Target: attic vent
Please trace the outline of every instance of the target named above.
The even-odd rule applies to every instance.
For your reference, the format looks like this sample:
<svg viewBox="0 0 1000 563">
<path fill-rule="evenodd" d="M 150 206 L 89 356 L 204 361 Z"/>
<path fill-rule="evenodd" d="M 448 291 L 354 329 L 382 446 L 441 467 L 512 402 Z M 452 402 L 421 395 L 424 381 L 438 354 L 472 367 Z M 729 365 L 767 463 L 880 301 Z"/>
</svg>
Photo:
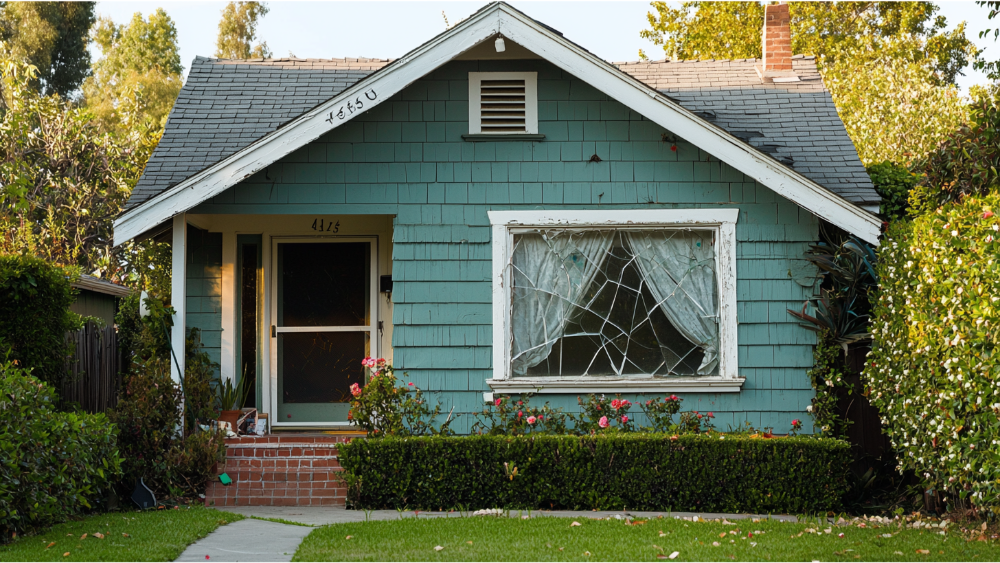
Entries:
<svg viewBox="0 0 1000 563">
<path fill-rule="evenodd" d="M 502 73 L 469 73 L 470 93 L 469 109 L 470 113 L 470 134 L 537 134 L 537 72 L 504 72 Z"/>
</svg>

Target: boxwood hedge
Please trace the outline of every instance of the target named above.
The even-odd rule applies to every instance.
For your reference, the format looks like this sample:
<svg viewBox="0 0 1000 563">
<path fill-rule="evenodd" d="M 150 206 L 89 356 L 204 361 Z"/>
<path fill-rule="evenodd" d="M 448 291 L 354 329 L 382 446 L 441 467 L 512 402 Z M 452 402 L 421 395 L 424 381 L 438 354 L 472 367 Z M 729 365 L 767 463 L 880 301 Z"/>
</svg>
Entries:
<svg viewBox="0 0 1000 563">
<path fill-rule="evenodd" d="M 475 509 L 496 507 L 518 509 L 605 509 L 802 513 L 837 509 L 846 490 L 850 448 L 841 440 L 797 437 L 764 440 L 745 436 L 696 435 L 668 436 L 663 434 L 637 433 L 582 436 L 479 436 L 357 439 L 340 447 L 340 460 L 349 489 L 348 500 L 354 508 Z"/>
</svg>

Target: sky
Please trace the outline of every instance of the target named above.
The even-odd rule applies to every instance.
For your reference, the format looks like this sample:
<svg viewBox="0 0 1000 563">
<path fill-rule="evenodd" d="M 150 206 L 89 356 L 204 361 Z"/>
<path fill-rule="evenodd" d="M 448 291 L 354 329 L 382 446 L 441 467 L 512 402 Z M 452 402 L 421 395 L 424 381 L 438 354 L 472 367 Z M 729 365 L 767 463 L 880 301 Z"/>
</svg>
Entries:
<svg viewBox="0 0 1000 563">
<path fill-rule="evenodd" d="M 264 17 L 258 31 L 276 57 L 293 55 L 302 58 L 354 57 L 395 58 L 418 46 L 445 29 L 442 10 L 452 25 L 482 7 L 487 2 L 448 1 L 370 2 L 288 1 L 271 1 L 267 2 L 271 12 Z M 507 0 L 516 8 L 552 27 L 598 56 L 613 62 L 637 60 L 640 48 L 653 60 L 664 57 L 650 41 L 639 38 L 639 31 L 648 26 L 646 15 L 651 9 L 648 1 L 543 1 Z M 97 4 L 97 14 L 110 17 L 117 23 L 128 23 L 134 12 L 149 13 L 161 6 L 177 24 L 181 58 L 186 72 L 195 56 L 213 56 L 219 16 L 226 2 L 162 1 L 102 1 Z M 986 50 L 985 57 L 1000 60 L 1000 43 L 994 44 L 992 38 L 978 39 L 978 32 L 989 27 L 986 10 L 969 1 L 940 2 L 940 15 L 946 16 L 950 29 L 962 21 L 967 21 L 967 37 Z M 987 82 L 983 74 L 973 72 L 971 65 L 957 81 L 964 92 L 972 85 Z"/>
</svg>

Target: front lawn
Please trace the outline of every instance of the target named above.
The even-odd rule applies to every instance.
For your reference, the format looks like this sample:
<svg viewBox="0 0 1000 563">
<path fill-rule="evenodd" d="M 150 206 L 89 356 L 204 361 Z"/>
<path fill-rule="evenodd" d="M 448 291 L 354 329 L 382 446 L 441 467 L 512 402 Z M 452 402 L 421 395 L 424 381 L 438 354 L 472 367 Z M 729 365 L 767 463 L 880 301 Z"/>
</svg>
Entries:
<svg viewBox="0 0 1000 563">
<path fill-rule="evenodd" d="M 451 518 L 407 518 L 400 520 L 329 525 L 311 532 L 296 553 L 293 561 L 643 561 L 668 560 L 672 552 L 679 552 L 674 561 L 860 561 L 1000 561 L 1000 546 L 995 542 L 967 541 L 954 532 L 939 535 L 937 530 L 900 529 L 895 525 L 860 528 L 853 526 L 826 526 L 743 520 L 731 524 L 687 522 L 671 518 L 651 519 L 644 524 L 628 525 L 622 520 L 601 520 L 542 517 L 528 520 L 490 517 Z"/>
<path fill-rule="evenodd" d="M 241 515 L 200 507 L 191 507 L 168 510 L 104 513 L 57 525 L 39 534 L 22 538 L 0 548 L 0 561 L 173 561 L 193 542 L 204 537 L 221 525 L 243 519 Z"/>
</svg>

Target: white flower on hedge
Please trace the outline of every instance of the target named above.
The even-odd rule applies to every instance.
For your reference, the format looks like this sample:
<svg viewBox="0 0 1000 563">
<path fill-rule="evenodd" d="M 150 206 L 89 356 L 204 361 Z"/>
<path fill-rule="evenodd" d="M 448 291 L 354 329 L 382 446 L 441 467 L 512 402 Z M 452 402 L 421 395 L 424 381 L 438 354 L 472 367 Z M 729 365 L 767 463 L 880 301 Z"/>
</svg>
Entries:
<svg viewBox="0 0 1000 563">
<path fill-rule="evenodd" d="M 809 413 L 812 413 L 813 411 L 813 407 L 810 405 L 806 407 L 806 411 Z M 999 402 L 996 406 L 995 404 L 995 408 L 1000 408 L 1000 404 Z"/>
</svg>

